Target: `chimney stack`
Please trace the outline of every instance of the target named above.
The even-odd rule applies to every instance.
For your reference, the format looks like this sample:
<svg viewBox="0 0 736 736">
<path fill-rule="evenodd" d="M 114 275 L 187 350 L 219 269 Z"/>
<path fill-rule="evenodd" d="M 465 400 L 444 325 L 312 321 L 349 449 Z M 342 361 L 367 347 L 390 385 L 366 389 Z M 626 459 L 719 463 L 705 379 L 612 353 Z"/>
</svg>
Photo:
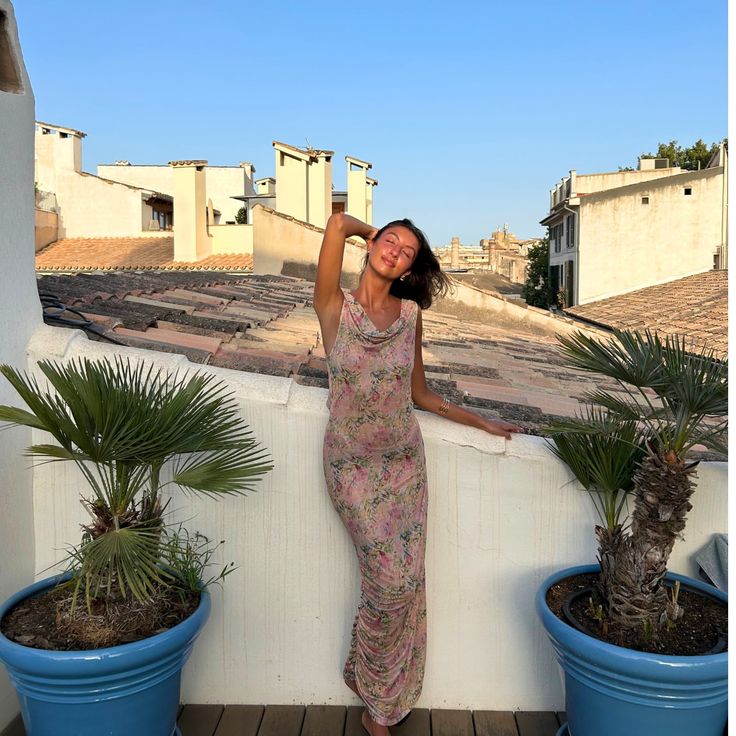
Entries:
<svg viewBox="0 0 736 736">
<path fill-rule="evenodd" d="M 209 256 L 212 250 L 207 225 L 205 169 L 207 160 L 183 160 L 168 162 L 173 171 L 174 221 L 174 261 L 193 262 Z"/>
<path fill-rule="evenodd" d="M 459 252 L 460 246 L 460 237 L 454 236 L 451 240 L 451 269 L 458 269 L 460 266 Z"/>
</svg>

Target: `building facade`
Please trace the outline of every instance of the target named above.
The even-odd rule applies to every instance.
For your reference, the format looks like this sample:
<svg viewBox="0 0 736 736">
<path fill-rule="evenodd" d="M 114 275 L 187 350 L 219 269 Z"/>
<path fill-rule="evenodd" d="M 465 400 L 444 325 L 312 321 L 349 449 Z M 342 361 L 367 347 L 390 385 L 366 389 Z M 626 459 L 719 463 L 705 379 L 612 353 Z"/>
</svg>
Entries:
<svg viewBox="0 0 736 736">
<path fill-rule="evenodd" d="M 505 226 L 494 231 L 489 238 L 482 238 L 478 246 L 463 246 L 458 237 L 453 237 L 450 245 L 433 249 L 444 270 L 462 270 L 485 271 L 501 275 L 513 283 L 524 284 L 526 277 L 529 248 L 541 242 L 538 238 L 520 240 Z"/>
<path fill-rule="evenodd" d="M 37 190 L 54 195 L 57 218 L 57 238 L 141 236 L 156 232 L 160 229 L 156 215 L 157 211 L 173 212 L 173 203 L 171 195 L 152 188 L 114 181 L 82 171 L 82 140 L 86 134 L 78 130 L 37 121 L 35 125 L 35 181 Z"/>
<path fill-rule="evenodd" d="M 249 162 L 242 162 L 236 166 L 207 166 L 205 170 L 205 180 L 207 195 L 213 205 L 215 224 L 235 224 L 237 212 L 242 205 L 238 200 L 234 199 L 234 195 L 246 195 L 255 193 L 253 178 L 255 167 Z M 97 166 L 98 175 L 107 179 L 134 186 L 152 190 L 172 196 L 174 192 L 174 181 L 172 168 L 168 164 L 156 165 L 134 165 L 126 161 L 119 161 L 114 164 L 102 164 Z M 168 208 L 159 208 L 153 212 L 153 219 L 158 221 L 160 229 L 171 229 L 171 220 Z"/>
<path fill-rule="evenodd" d="M 638 170 L 585 175 L 577 174 L 574 170 L 550 191 L 550 212 L 540 222 L 548 228 L 550 281 L 561 308 L 588 303 L 727 265 L 727 149 L 724 145 L 702 171 L 684 171 L 677 167 L 669 167 L 667 159 L 640 159 Z"/>
<path fill-rule="evenodd" d="M 335 190 L 332 181 L 332 159 L 335 151 L 296 147 L 279 141 L 273 141 L 275 157 L 275 177 L 267 177 L 255 180 L 255 192 L 234 197 L 244 203 L 247 223 L 253 223 L 253 207 L 258 204 L 323 229 L 331 213 L 346 212 L 369 224 L 373 223 L 373 188 L 379 184 L 377 180 L 366 175 L 372 164 L 350 156 L 345 157 L 347 165 L 347 191 Z"/>
</svg>

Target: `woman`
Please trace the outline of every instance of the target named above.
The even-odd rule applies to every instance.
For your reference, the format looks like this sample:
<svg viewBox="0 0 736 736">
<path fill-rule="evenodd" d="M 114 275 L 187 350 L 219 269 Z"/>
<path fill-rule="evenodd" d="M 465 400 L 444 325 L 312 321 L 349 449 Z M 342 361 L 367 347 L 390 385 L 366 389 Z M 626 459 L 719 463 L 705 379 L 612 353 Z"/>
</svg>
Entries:
<svg viewBox="0 0 736 736">
<path fill-rule="evenodd" d="M 412 405 L 508 439 L 520 428 L 502 421 L 491 421 L 451 403 L 427 388 L 422 358 L 421 310 L 430 306 L 433 297 L 445 292 L 449 284 L 423 233 L 408 220 L 393 221 L 379 230 L 341 212 L 329 218 L 320 252 L 314 298 L 328 364 L 330 387 L 328 401 L 330 416 L 324 439 L 324 471 L 329 494 L 354 543 L 361 571 L 361 597 L 352 632 L 350 650 L 343 674 L 346 683 L 366 704 L 362 725 L 371 736 L 386 736 L 390 726 L 405 718 L 421 692 L 426 646 L 426 621 L 424 567 L 427 498 L 425 456 L 421 434 Z M 358 287 L 354 292 L 343 292 L 339 284 L 346 238 L 354 236 L 366 239 L 368 253 Z"/>
</svg>

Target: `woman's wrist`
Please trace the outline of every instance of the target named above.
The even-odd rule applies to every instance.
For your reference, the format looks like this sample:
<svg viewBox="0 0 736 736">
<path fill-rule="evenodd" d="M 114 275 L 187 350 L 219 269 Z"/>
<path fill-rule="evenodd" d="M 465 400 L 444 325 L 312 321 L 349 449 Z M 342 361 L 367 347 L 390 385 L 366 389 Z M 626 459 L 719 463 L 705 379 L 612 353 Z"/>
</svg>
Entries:
<svg viewBox="0 0 736 736">
<path fill-rule="evenodd" d="M 375 230 L 372 226 L 348 214 L 342 213 L 342 220 L 345 237 L 360 237 L 367 240 Z"/>
</svg>

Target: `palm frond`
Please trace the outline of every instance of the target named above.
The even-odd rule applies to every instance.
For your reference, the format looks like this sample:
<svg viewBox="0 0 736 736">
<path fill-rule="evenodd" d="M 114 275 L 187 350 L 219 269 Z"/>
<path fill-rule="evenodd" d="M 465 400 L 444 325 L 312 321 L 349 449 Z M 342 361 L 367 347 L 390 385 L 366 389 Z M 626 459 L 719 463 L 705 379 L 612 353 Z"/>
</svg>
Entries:
<svg viewBox="0 0 736 736">
<path fill-rule="evenodd" d="M 620 523 L 620 516 L 623 505 L 620 496 L 632 491 L 634 472 L 644 454 L 644 445 L 646 434 L 639 429 L 637 422 L 604 412 L 599 407 L 587 406 L 580 418 L 557 421 L 545 426 L 545 431 L 551 436 L 547 441 L 552 452 L 569 467 L 584 489 L 590 493 L 605 525 L 611 530 Z M 596 493 L 600 498 L 600 508 L 596 500 Z"/>
<path fill-rule="evenodd" d="M 578 331 L 570 336 L 558 335 L 562 353 L 570 364 L 585 371 L 598 373 L 637 387 L 658 385 L 661 380 L 662 369 L 660 355 L 662 344 L 658 337 L 646 331 L 644 335 L 637 332 L 628 332 L 614 331 L 615 338 L 605 342 Z"/>
<path fill-rule="evenodd" d="M 32 413 L 19 408 L 4 405 L 0 405 L 0 421 L 10 424 L 26 426 L 33 428 L 42 430 L 45 428 L 42 422 Z"/>
<path fill-rule="evenodd" d="M 208 453 L 197 453 L 177 459 L 172 481 L 184 488 L 208 494 L 236 494 L 255 490 L 255 483 L 273 468 L 269 454 L 254 444 L 245 447 Z"/>
<path fill-rule="evenodd" d="M 58 445 L 44 444 L 37 444 L 31 446 L 26 450 L 26 454 L 30 456 L 43 456 L 55 461 L 66 460 L 77 461 L 81 462 L 87 459 L 87 456 L 75 451 L 67 449 Z"/>
<path fill-rule="evenodd" d="M 616 396 L 604 390 L 592 390 L 584 393 L 583 398 L 587 401 L 598 406 L 602 407 L 624 419 L 635 421 L 643 419 L 643 415 L 651 416 L 664 410 L 652 408 L 643 404 L 632 397 Z"/>
<path fill-rule="evenodd" d="M 136 527 L 129 527 L 111 530 L 106 533 L 71 550 L 70 554 L 77 564 L 77 574 L 87 587 L 89 596 L 96 597 L 102 594 L 109 595 L 116 589 L 125 598 L 129 593 L 139 600 L 149 599 L 156 589 L 156 584 L 166 580 L 166 576 L 160 566 L 160 530 L 154 525 Z"/>
</svg>

